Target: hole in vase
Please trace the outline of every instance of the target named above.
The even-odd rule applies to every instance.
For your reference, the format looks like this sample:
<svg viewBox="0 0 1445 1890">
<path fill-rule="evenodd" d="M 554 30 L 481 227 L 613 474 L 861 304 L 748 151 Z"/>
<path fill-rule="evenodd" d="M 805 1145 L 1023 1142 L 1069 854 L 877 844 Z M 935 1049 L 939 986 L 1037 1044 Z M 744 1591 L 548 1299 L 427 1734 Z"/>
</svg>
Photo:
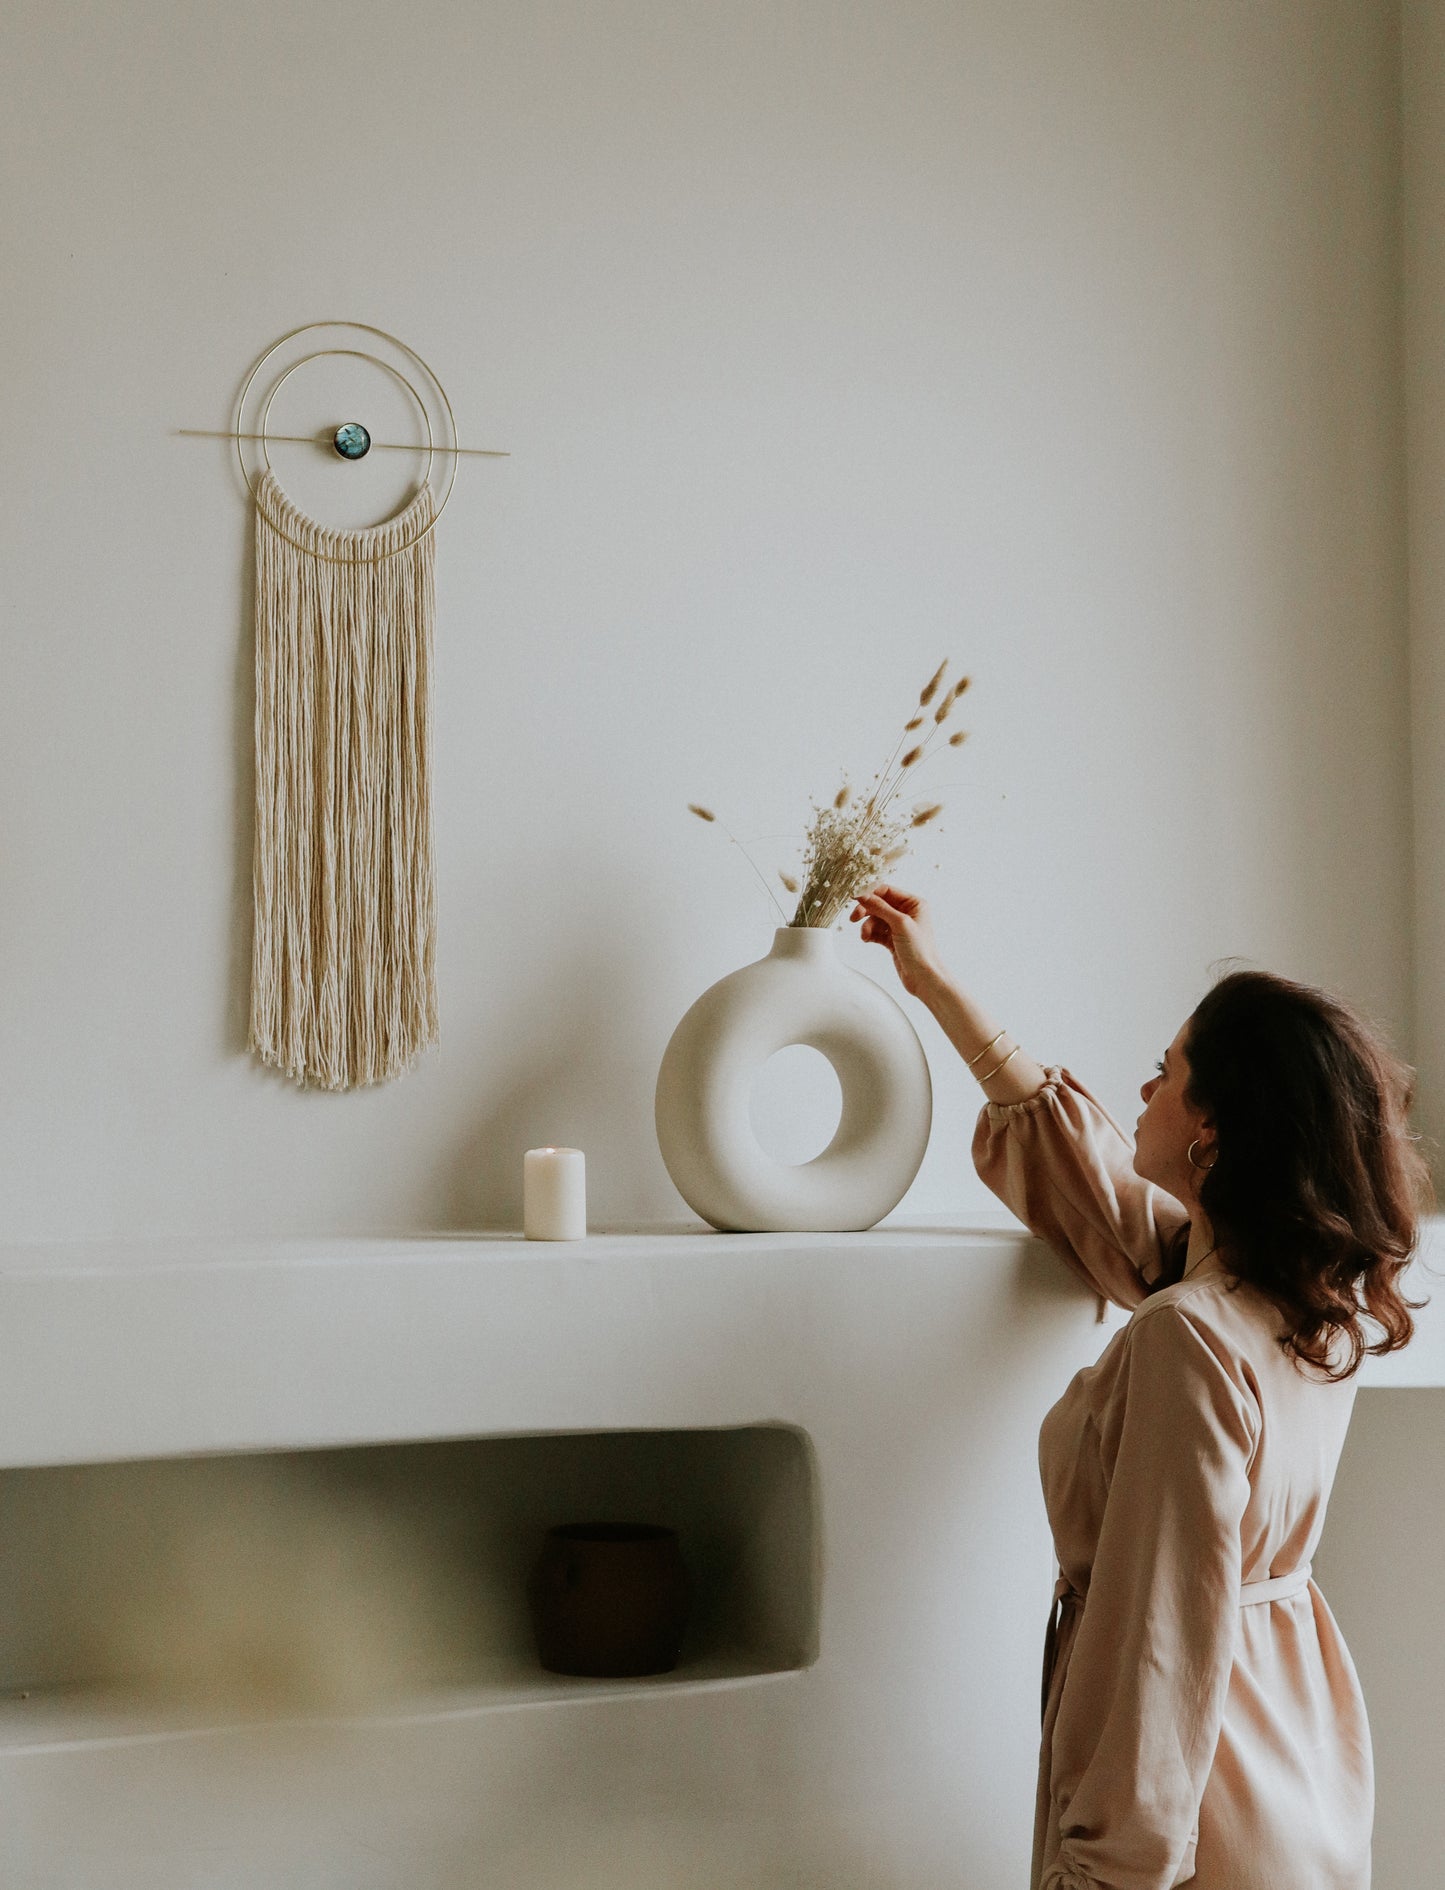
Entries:
<svg viewBox="0 0 1445 1890">
<path fill-rule="evenodd" d="M 750 1114 L 753 1131 L 764 1150 L 776 1160 L 791 1166 L 802 1166 L 824 1151 L 835 1135 L 842 1113 L 842 1091 L 832 1064 L 820 1052 L 805 1045 L 791 1045 L 775 1053 L 755 1074 L 751 1093 Z"/>
</svg>

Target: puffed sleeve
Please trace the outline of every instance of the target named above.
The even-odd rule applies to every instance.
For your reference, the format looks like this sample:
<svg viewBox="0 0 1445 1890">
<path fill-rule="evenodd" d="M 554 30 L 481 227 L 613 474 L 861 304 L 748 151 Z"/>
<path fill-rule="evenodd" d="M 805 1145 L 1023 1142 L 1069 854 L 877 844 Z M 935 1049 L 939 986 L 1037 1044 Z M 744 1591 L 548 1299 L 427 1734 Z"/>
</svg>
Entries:
<svg viewBox="0 0 1445 1890">
<path fill-rule="evenodd" d="M 1008 1105 L 986 1104 L 979 1118 L 972 1148 L 979 1177 L 1037 1235 L 1048 1242 L 1095 1291 L 1128 1310 L 1140 1304 L 1165 1270 L 1164 1250 L 1188 1219 L 1181 1204 L 1134 1173 L 1132 1144 L 1105 1110 L 1068 1071 L 1050 1067 L 1044 1087 L 1024 1101 Z"/>
<path fill-rule="evenodd" d="M 1232 1354 L 1177 1300 L 1147 1306 L 1130 1325 L 1116 1387 L 1099 1417 L 1102 1465 L 1107 1487 L 1102 1526 L 1053 1731 L 1050 1790 L 1062 1844 L 1040 1890 L 1168 1890 L 1192 1871 L 1199 1807 L 1219 1736 L 1238 1634 L 1242 1522 L 1249 1496 L 1248 1467 L 1260 1429 L 1259 1409 Z"/>
</svg>

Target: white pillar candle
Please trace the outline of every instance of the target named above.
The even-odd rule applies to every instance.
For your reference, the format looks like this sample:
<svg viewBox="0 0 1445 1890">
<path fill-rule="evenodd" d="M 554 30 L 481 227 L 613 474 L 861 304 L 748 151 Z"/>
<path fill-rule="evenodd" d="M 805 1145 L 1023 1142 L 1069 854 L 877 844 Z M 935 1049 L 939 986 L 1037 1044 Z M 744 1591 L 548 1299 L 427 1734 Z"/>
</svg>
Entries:
<svg viewBox="0 0 1445 1890">
<path fill-rule="evenodd" d="M 524 1232 L 526 1239 L 551 1240 L 582 1239 L 586 1234 L 585 1156 L 581 1149 L 551 1146 L 527 1151 L 524 1157 Z"/>
</svg>

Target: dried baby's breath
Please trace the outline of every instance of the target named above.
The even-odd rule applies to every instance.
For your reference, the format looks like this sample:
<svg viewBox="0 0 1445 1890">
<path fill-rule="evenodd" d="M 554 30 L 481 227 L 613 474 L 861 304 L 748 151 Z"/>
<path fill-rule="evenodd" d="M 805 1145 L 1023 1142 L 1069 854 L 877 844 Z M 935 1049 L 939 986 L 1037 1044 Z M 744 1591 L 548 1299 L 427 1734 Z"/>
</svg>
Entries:
<svg viewBox="0 0 1445 1890">
<path fill-rule="evenodd" d="M 835 923 L 840 914 L 884 875 L 887 854 L 893 850 L 901 831 L 897 819 L 867 819 L 863 809 L 848 813 L 828 807 L 817 809 L 807 835 L 803 863 L 803 886 L 791 924 L 795 926 L 827 927 Z"/>
</svg>

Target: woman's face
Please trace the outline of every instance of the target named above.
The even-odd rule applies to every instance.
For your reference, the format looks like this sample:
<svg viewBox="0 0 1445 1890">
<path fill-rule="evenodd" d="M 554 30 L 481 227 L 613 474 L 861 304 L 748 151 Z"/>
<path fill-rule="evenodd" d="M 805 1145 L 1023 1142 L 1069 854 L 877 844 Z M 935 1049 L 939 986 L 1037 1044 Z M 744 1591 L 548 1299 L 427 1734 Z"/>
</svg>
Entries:
<svg viewBox="0 0 1445 1890">
<path fill-rule="evenodd" d="M 1194 1161 L 1208 1167 L 1215 1157 L 1215 1133 L 1212 1121 L 1187 1098 L 1186 1091 L 1190 1073 L 1186 1046 L 1189 1023 L 1185 1022 L 1166 1051 L 1155 1076 L 1143 1085 L 1140 1093 L 1145 1106 L 1136 1126 L 1135 1172 L 1187 1204 L 1194 1204 L 1204 1169 L 1189 1162 L 1189 1149 L 1197 1142 Z"/>
</svg>

